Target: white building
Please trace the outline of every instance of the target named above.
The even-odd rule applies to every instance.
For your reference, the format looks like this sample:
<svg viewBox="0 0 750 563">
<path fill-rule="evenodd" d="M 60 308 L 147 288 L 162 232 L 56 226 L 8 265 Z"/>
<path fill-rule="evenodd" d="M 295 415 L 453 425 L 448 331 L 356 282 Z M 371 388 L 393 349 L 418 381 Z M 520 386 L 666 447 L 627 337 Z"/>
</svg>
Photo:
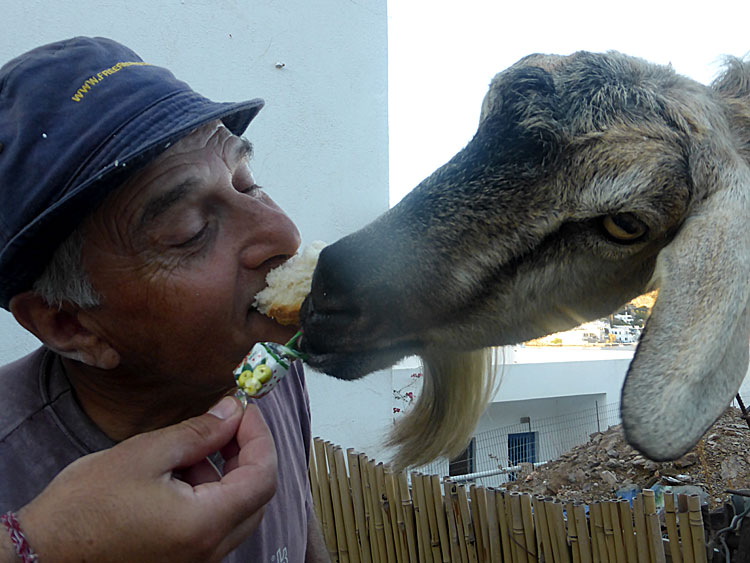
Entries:
<svg viewBox="0 0 750 563">
<path fill-rule="evenodd" d="M 641 332 L 641 328 L 628 325 L 615 325 L 610 327 L 610 333 L 614 335 L 617 342 L 622 343 L 632 343 L 637 342 L 640 337 Z"/>
</svg>

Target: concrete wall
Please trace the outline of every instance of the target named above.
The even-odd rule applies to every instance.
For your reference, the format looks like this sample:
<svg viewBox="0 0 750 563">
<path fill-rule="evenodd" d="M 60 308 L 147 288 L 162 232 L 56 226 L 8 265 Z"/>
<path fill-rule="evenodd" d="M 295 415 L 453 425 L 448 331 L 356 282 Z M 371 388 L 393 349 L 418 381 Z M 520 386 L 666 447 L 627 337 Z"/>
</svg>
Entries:
<svg viewBox="0 0 750 563">
<path fill-rule="evenodd" d="M 256 179 L 296 221 L 305 241 L 318 239 L 333 241 L 363 225 L 388 208 L 387 32 L 386 0 L 320 0 L 312 3 L 305 0 L 144 0 L 76 1 L 27 0 L 23 2 L 4 2 L 2 13 L 3 31 L 0 41 L 0 64 L 38 45 L 76 35 L 102 35 L 124 42 L 146 61 L 167 67 L 201 93 L 220 102 L 262 97 L 267 103 L 246 134 L 255 145 L 254 171 Z M 313 408 L 313 431 L 339 443 L 366 448 L 382 436 L 381 426 L 391 424 L 391 392 L 390 371 L 359 383 L 343 383 L 311 373 L 310 391 Z M 19 328 L 4 310 L 0 314 L 0 365 L 36 347 L 36 339 Z"/>
</svg>

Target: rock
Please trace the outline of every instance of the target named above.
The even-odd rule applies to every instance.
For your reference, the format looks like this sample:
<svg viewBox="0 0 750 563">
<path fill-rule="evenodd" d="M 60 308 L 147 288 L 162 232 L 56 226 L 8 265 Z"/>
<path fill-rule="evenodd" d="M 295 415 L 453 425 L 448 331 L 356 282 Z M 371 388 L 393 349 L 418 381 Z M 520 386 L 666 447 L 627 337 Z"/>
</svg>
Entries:
<svg viewBox="0 0 750 563">
<path fill-rule="evenodd" d="M 616 498 L 615 491 L 626 489 L 626 483 L 639 491 L 650 486 L 676 491 L 700 491 L 705 502 L 711 504 L 724 495 L 729 498 L 724 490 L 738 487 L 750 472 L 750 431 L 741 426 L 745 423 L 738 416 L 739 410 L 731 408 L 718 419 L 698 446 L 676 461 L 658 463 L 647 459 L 627 444 L 620 426 L 592 434 L 590 442 L 574 447 L 558 459 L 541 466 L 512 485 L 516 490 L 551 494 L 562 501 L 589 502 Z"/>
<path fill-rule="evenodd" d="M 643 464 L 643 468 L 647 471 L 652 472 L 656 471 L 659 466 L 656 462 L 649 460 L 648 460 Z"/>
<path fill-rule="evenodd" d="M 735 478 L 740 475 L 742 468 L 740 464 L 741 463 L 739 458 L 735 456 L 731 456 L 721 462 L 721 475 L 723 479 L 731 479 Z"/>
<path fill-rule="evenodd" d="M 643 467 L 647 460 L 643 457 L 639 455 L 635 455 L 630 461 L 630 464 L 634 466 L 638 466 Z"/>
<path fill-rule="evenodd" d="M 682 468 L 689 467 L 698 462 L 698 456 L 696 452 L 691 452 L 675 461 L 674 462 L 675 467 Z"/>
<path fill-rule="evenodd" d="M 605 470 L 600 473 L 602 479 L 608 483 L 613 488 L 618 482 L 618 478 L 615 474 L 608 470 Z"/>
<path fill-rule="evenodd" d="M 605 467 L 609 469 L 617 469 L 621 468 L 623 464 L 618 460 L 614 459 L 610 459 L 605 463 Z"/>
</svg>

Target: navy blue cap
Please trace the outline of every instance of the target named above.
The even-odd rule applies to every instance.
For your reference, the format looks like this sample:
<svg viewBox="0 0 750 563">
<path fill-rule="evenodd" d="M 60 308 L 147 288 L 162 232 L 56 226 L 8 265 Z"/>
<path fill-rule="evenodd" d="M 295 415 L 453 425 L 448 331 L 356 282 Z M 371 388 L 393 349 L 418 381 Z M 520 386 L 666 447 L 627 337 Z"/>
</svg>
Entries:
<svg viewBox="0 0 750 563">
<path fill-rule="evenodd" d="M 219 119 L 235 134 L 241 135 L 264 104 L 260 98 L 238 103 L 216 103 L 200 95 L 166 69 L 146 63 L 130 49 L 110 39 L 78 37 L 36 48 L 12 60 L 0 68 L 0 305 L 7 310 L 12 296 L 29 289 L 43 271 L 55 249 L 100 202 L 137 170 L 149 162 L 175 142 L 205 123 Z"/>
</svg>

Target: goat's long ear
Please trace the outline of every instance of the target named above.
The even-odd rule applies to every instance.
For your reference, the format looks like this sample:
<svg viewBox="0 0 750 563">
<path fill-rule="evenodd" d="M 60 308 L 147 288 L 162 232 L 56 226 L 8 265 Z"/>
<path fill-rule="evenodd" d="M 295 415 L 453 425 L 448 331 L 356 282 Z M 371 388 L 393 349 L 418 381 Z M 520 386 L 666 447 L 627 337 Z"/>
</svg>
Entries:
<svg viewBox="0 0 750 563">
<path fill-rule="evenodd" d="M 623 424 L 627 441 L 653 460 L 674 460 L 692 448 L 728 406 L 737 392 L 748 369 L 748 343 L 750 336 L 750 231 L 747 226 L 750 215 L 750 169 L 731 149 L 726 149 L 721 159 L 706 158 L 706 150 L 694 160 L 693 176 L 697 199 L 676 237 L 658 256 L 654 282 L 659 285 L 659 294 L 625 381 L 621 404 Z"/>
</svg>

